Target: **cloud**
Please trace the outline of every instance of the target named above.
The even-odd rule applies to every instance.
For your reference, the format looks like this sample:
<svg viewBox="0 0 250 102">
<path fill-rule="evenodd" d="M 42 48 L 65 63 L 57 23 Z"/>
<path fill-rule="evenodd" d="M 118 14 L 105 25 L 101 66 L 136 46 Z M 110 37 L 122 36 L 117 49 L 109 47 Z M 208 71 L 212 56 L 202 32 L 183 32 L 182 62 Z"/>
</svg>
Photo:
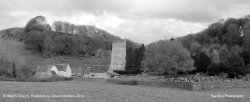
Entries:
<svg viewBox="0 0 250 102">
<path fill-rule="evenodd" d="M 197 32 L 205 28 L 210 24 L 217 21 L 222 18 L 235 17 L 241 17 L 250 14 L 250 1 L 246 0 L 0 0 L 0 29 L 4 29 L 18 26 L 23 28 L 30 19 L 38 15 L 42 15 L 47 17 L 49 23 L 52 24 L 56 20 L 66 21 L 78 24 L 94 25 L 100 28 L 119 36 L 128 38 L 138 42 L 148 43 L 162 39 L 168 39 L 172 37 L 178 37 L 193 32 Z"/>
</svg>

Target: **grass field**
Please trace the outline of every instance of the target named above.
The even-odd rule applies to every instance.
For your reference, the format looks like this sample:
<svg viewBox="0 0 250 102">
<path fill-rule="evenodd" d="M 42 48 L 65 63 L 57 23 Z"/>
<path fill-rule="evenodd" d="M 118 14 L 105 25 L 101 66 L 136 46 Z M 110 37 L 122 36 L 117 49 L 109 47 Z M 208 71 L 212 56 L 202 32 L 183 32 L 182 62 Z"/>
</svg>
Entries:
<svg viewBox="0 0 250 102">
<path fill-rule="evenodd" d="M 79 80 L 56 82 L 20 82 L 0 81 L 0 101 L 3 102 L 249 102 L 250 98 L 250 88 L 238 89 L 234 89 L 206 91 L 189 91 L 178 89 L 149 87 L 139 86 L 115 85 L 106 83 L 105 80 L 89 80 L 91 79 L 86 80 Z M 61 97 L 62 98 L 55 97 L 45 98 L 23 97 L 26 95 L 32 95 L 30 94 L 37 95 L 53 95 L 51 94 L 60 95 L 81 95 L 81 97 L 74 97 L 76 98 L 68 97 L 69 98 Z M 240 95 L 244 95 L 244 98 L 214 98 L 210 95 L 218 95 L 216 94 Z M 7 98 L 2 96 L 5 94 L 15 95 L 19 94 L 23 96 L 22 98 L 18 97 L 14 98 Z"/>
<path fill-rule="evenodd" d="M 29 50 L 22 50 L 20 52 L 22 56 L 25 60 L 25 62 L 24 66 L 31 69 L 36 70 L 37 66 L 40 65 L 46 65 L 54 63 L 66 63 L 70 64 L 70 66 L 73 72 L 81 72 L 85 70 L 88 67 L 92 65 L 108 65 L 110 59 L 101 59 L 92 57 L 86 58 L 86 57 L 68 56 L 53 57 L 49 58 L 45 58 L 40 55 L 40 53 Z"/>
</svg>

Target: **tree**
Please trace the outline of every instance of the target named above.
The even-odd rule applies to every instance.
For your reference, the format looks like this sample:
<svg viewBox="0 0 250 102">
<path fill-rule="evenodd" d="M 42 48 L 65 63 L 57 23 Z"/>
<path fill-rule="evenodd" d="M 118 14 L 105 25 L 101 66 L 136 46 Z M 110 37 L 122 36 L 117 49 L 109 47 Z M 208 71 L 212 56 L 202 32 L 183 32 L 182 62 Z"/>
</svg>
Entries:
<svg viewBox="0 0 250 102">
<path fill-rule="evenodd" d="M 232 24 L 237 25 L 239 25 L 239 20 L 234 18 L 228 18 L 224 24 L 222 28 L 223 32 L 223 34 L 227 33 L 228 31 L 227 27 Z"/>
<path fill-rule="evenodd" d="M 238 56 L 231 56 L 228 60 L 225 65 L 226 65 L 226 69 L 228 76 L 232 78 L 237 77 L 240 75 L 245 75 L 244 68 L 244 62 L 243 58 L 242 58 Z"/>
<path fill-rule="evenodd" d="M 243 48 L 243 54 L 242 55 L 246 64 L 250 64 L 250 29 L 246 29 L 243 41 L 242 50 Z M 250 28 L 250 25 L 249 26 Z"/>
<path fill-rule="evenodd" d="M 228 25 L 226 29 L 227 31 L 227 33 L 223 36 L 222 41 L 223 44 L 227 44 L 229 46 L 237 45 L 241 45 L 241 41 L 242 43 L 241 38 L 241 34 L 239 28 L 239 26 L 235 24 L 231 24 L 229 25 Z"/>
<path fill-rule="evenodd" d="M 185 48 L 189 49 L 192 42 L 194 42 L 195 38 L 195 36 L 191 34 L 187 35 L 179 39 L 181 43 L 182 43 Z"/>
<path fill-rule="evenodd" d="M 230 48 L 231 55 L 241 56 L 239 55 L 241 55 L 243 50 L 241 46 L 237 45 L 234 46 Z"/>
<path fill-rule="evenodd" d="M 222 46 L 222 47 L 219 52 L 219 58 L 220 62 L 224 63 L 225 62 L 231 57 L 229 50 L 228 50 L 226 45 Z"/>
<path fill-rule="evenodd" d="M 194 66 L 196 67 L 198 72 L 201 72 L 206 73 L 207 72 L 207 68 L 210 64 L 210 62 L 211 62 L 209 57 L 204 53 L 206 52 L 200 52 L 197 56 L 196 54 Z"/>
<path fill-rule="evenodd" d="M 214 63 L 220 63 L 219 54 L 219 53 L 215 48 L 212 52 L 211 57 L 211 62 Z"/>
<path fill-rule="evenodd" d="M 78 54 L 77 49 L 77 45 L 76 40 L 77 42 L 76 38 L 77 39 L 75 36 L 67 35 L 60 35 L 62 36 L 57 36 L 54 40 L 57 45 L 58 43 L 58 46 L 62 46 L 62 48 L 64 48 L 62 52 L 60 53 L 65 54 L 70 54 L 74 55 Z"/>
<path fill-rule="evenodd" d="M 130 47 L 129 46 L 126 50 L 126 68 L 125 66 L 126 69 L 124 70 L 132 70 L 134 63 L 133 65 L 134 61 L 134 56 L 133 49 Z"/>
<path fill-rule="evenodd" d="M 137 60 L 138 58 L 137 63 L 138 69 L 136 70 L 140 71 L 141 69 L 140 70 L 141 64 L 141 62 L 144 58 L 144 54 L 146 49 L 145 48 L 144 44 L 142 44 L 139 48 L 138 52 L 138 56 Z"/>
<path fill-rule="evenodd" d="M 225 68 L 223 64 L 221 63 L 212 63 L 208 66 L 207 71 L 208 69 L 208 74 L 211 76 L 218 75 L 223 72 L 224 72 Z"/>
<path fill-rule="evenodd" d="M 133 65 L 133 69 L 131 70 L 134 70 L 139 71 L 140 69 L 140 53 L 138 48 L 137 48 L 135 49 L 134 49 L 133 53 L 134 57 L 133 55 L 133 62 L 134 60 Z"/>
<path fill-rule="evenodd" d="M 196 54 L 198 54 L 200 52 L 201 46 L 200 44 L 195 41 L 196 42 L 191 43 L 189 50 L 192 56 L 196 56 Z"/>
<path fill-rule="evenodd" d="M 195 69 L 193 66 L 194 62 L 191 58 L 189 51 L 183 47 L 180 43 L 176 42 L 173 42 L 165 40 L 166 41 L 160 41 L 153 43 L 151 43 L 145 53 L 145 57 L 142 62 L 142 64 L 143 68 L 152 72 L 155 72 L 159 74 L 175 74 L 179 72 L 186 72 L 191 71 Z"/>
<path fill-rule="evenodd" d="M 16 78 L 17 74 L 16 76 L 16 67 L 14 62 L 12 65 L 12 73 L 14 78 Z"/>
<path fill-rule="evenodd" d="M 212 24 L 208 27 L 207 32 L 207 34 L 211 37 L 215 37 L 220 41 L 221 40 L 223 35 L 222 30 L 222 24 L 220 23 L 215 23 L 213 24 Z"/>
<path fill-rule="evenodd" d="M 63 26 L 63 22 L 61 21 L 56 21 L 53 23 L 53 27 L 56 32 L 62 32 Z"/>
<path fill-rule="evenodd" d="M 47 30 L 51 30 L 51 28 L 49 24 L 47 22 L 46 17 L 42 16 L 36 16 L 36 17 L 31 19 L 26 25 L 25 28 L 27 33 L 28 32 L 35 30 L 40 31 L 42 31 L 40 32 Z"/>
<path fill-rule="evenodd" d="M 29 32 L 28 32 L 25 39 L 24 40 L 25 44 L 27 44 L 29 48 L 31 48 L 35 49 L 39 51 L 42 51 L 43 49 L 43 43 L 46 38 L 46 35 L 45 35 L 38 31 L 31 31 Z"/>
</svg>

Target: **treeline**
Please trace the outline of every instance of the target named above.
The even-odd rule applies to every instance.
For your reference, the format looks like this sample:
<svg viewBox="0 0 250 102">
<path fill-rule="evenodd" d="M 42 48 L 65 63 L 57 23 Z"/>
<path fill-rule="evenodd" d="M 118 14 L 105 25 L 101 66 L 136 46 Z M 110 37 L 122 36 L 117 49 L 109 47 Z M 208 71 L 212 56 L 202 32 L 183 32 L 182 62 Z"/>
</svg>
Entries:
<svg viewBox="0 0 250 102">
<path fill-rule="evenodd" d="M 102 49 L 106 51 L 111 50 L 112 46 L 112 42 L 121 40 L 120 38 L 110 34 L 103 30 L 101 30 L 93 26 L 79 25 L 75 25 L 67 22 L 59 21 L 55 21 L 52 26 L 51 28 L 46 21 L 46 18 L 42 16 L 37 16 L 29 21 L 26 26 L 25 29 L 26 29 L 26 33 L 24 39 L 23 39 L 26 45 L 28 45 L 28 48 L 34 49 L 42 53 L 43 56 L 48 57 L 60 55 L 72 55 L 89 56 L 93 56 L 98 52 L 95 52 L 99 49 Z"/>
<path fill-rule="evenodd" d="M 188 49 L 191 54 L 192 58 L 195 62 L 194 65 L 197 69 L 192 72 L 201 72 L 206 73 L 210 75 L 219 75 L 225 73 L 230 77 L 238 77 L 243 76 L 248 73 L 249 73 L 250 69 L 250 20 L 246 17 L 242 18 L 238 19 L 234 18 L 230 18 L 224 21 L 222 20 L 218 22 L 212 24 L 206 29 L 202 31 L 195 34 L 190 34 L 181 38 L 177 40 L 182 43 L 184 47 Z"/>
</svg>

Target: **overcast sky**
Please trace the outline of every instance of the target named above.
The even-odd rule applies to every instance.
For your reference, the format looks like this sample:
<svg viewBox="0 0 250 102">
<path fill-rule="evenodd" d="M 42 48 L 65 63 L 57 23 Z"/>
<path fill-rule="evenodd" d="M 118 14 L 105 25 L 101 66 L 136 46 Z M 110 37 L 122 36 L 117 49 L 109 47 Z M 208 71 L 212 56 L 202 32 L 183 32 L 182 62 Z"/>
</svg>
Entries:
<svg viewBox="0 0 250 102">
<path fill-rule="evenodd" d="M 208 26 L 208 25 L 221 19 L 232 17 L 238 18 L 250 14 L 250 0 L 0 0 L 0 30 L 12 27 L 24 27 L 29 20 L 37 15 L 41 15 L 45 16 L 51 25 L 56 20 L 66 21 L 77 24 L 94 25 L 111 33 L 118 36 L 134 40 L 134 41 L 147 44 L 157 40 L 173 38 L 200 31 Z"/>
</svg>

